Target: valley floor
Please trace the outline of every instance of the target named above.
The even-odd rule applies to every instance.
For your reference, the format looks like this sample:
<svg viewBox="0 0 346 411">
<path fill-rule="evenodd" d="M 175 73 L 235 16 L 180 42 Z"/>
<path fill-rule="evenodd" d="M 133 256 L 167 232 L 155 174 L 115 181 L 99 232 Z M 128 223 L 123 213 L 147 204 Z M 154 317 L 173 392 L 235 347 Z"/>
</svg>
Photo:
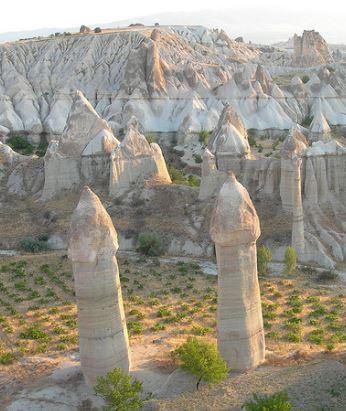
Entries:
<svg viewBox="0 0 346 411">
<path fill-rule="evenodd" d="M 241 374 L 231 373 L 227 380 L 215 386 L 203 386 L 196 393 L 194 379 L 180 370 L 171 354 L 190 334 L 214 343 L 216 335 L 217 276 L 204 274 L 197 259 L 178 261 L 145 257 L 132 253 L 118 257 L 132 356 L 132 374 L 142 381 L 146 392 L 152 394 L 146 409 L 179 410 L 223 410 L 240 409 L 241 404 L 254 393 L 273 393 L 283 389 L 287 390 L 294 409 L 315 410 L 341 410 L 346 400 L 346 287 L 343 279 L 321 282 L 316 271 L 298 271 L 291 275 L 280 272 L 281 268 L 273 266 L 278 271 L 260 279 L 264 322 L 266 334 L 267 362 L 257 370 Z M 0 409 L 17 410 L 88 410 L 101 404 L 83 384 L 78 359 L 78 341 L 72 270 L 64 252 L 51 252 L 40 254 L 0 257 Z"/>
</svg>

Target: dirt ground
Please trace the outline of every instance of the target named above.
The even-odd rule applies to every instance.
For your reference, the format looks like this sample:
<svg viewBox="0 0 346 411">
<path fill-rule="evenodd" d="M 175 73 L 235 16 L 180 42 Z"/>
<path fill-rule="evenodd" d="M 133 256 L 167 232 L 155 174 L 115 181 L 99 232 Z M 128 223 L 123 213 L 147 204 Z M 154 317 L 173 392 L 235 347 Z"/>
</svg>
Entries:
<svg viewBox="0 0 346 411">
<path fill-rule="evenodd" d="M 144 379 L 147 391 L 156 392 L 158 398 L 167 398 L 159 405 L 164 409 L 228 409 L 227 404 L 237 406 L 239 402 L 256 390 L 272 392 L 276 387 L 292 387 L 293 394 L 300 378 L 305 381 L 324 370 L 336 366 L 339 371 L 335 375 L 337 388 L 339 379 L 345 373 L 346 329 L 345 284 L 338 280 L 327 282 L 318 281 L 316 272 L 297 272 L 291 275 L 280 273 L 260 278 L 264 323 L 266 332 L 267 364 L 257 372 L 238 375 L 232 374 L 226 382 L 214 387 L 204 387 L 199 394 L 185 394 L 174 399 L 168 398 L 189 391 L 194 391 L 194 383 L 189 376 L 180 375 L 171 353 L 191 335 L 215 343 L 216 329 L 217 277 L 203 274 L 197 259 L 172 262 L 133 254 L 119 256 L 119 263 L 127 322 L 133 355 L 133 372 L 136 377 Z M 23 387 L 35 378 L 47 376 L 70 355 L 78 356 L 78 341 L 72 270 L 64 252 L 44 253 L 1 258 L 0 301 L 0 398 L 13 399 Z M 238 382 L 244 385 L 241 395 L 236 389 Z M 338 404 L 344 393 L 342 389 L 342 393 L 332 400 Z M 273 385 L 270 381 L 275 374 L 279 385 Z M 287 379 L 288 370 L 296 370 L 293 376 Z M 262 385 L 258 387 L 256 381 L 262 381 Z"/>
</svg>

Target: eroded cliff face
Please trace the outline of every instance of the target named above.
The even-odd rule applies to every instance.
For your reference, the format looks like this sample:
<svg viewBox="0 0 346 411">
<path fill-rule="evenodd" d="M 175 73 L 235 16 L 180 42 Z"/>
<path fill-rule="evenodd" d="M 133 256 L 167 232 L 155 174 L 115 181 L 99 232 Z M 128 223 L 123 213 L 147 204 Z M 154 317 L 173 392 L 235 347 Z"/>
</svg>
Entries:
<svg viewBox="0 0 346 411">
<path fill-rule="evenodd" d="M 159 28 L 139 27 L 98 34 L 75 35 L 64 37 L 8 43 L 0 46 L 0 133 L 23 131 L 32 134 L 62 135 L 76 90 L 81 90 L 100 116 L 107 121 L 114 132 L 125 127 L 132 115 L 136 116 L 144 131 L 170 132 L 175 131 L 187 132 L 214 129 L 225 103 L 230 103 L 236 108 L 246 127 L 261 129 L 272 128 L 287 129 L 307 115 L 315 112 L 315 104 L 319 99 L 322 112 L 330 124 L 346 124 L 345 102 L 342 98 L 345 93 L 345 70 L 341 64 L 336 67 L 333 73 L 327 71 L 314 73 L 305 85 L 296 77 L 288 87 L 280 87 L 272 78 L 268 71 L 276 72 L 275 59 L 268 59 L 266 67 L 257 65 L 261 57 L 261 49 L 233 41 L 223 32 L 198 26 L 168 26 Z"/>
</svg>

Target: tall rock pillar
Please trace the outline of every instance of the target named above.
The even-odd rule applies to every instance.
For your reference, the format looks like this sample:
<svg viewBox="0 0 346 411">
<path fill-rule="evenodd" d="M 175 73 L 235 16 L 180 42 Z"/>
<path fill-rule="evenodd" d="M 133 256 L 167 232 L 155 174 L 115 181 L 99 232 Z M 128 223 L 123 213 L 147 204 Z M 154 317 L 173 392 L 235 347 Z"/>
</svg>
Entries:
<svg viewBox="0 0 346 411">
<path fill-rule="evenodd" d="M 292 233 L 292 246 L 300 257 L 304 254 L 305 249 L 304 228 L 304 223 L 303 210 L 301 190 L 301 165 L 302 161 L 301 158 L 295 158 L 295 177 L 293 205 Z"/>
<path fill-rule="evenodd" d="M 116 254 L 118 247 L 117 234 L 110 218 L 99 199 L 87 186 L 83 191 L 79 202 L 72 216 L 69 237 L 68 255 L 72 261 L 77 302 L 81 365 L 84 376 L 88 385 L 93 386 L 98 376 L 103 375 L 115 368 L 120 368 L 127 372 L 130 366 L 128 337 L 123 305 L 121 289 Z"/>
<path fill-rule="evenodd" d="M 247 191 L 236 179 L 231 172 L 219 193 L 211 220 L 210 235 L 215 244 L 218 269 L 218 308 L 217 319 L 218 347 L 221 355 L 228 362 L 230 369 L 243 370 L 256 367 L 264 361 L 265 351 L 264 333 L 259 286 L 257 272 L 257 256 L 256 241 L 260 234 L 259 220 L 255 209 Z"/>
</svg>

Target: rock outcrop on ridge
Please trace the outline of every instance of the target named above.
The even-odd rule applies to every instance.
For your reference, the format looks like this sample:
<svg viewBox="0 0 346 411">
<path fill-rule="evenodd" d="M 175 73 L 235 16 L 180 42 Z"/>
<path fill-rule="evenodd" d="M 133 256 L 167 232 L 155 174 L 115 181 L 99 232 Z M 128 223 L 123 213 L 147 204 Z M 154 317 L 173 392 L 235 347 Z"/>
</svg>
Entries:
<svg viewBox="0 0 346 411">
<path fill-rule="evenodd" d="M 303 36 L 294 35 L 293 44 L 294 42 L 294 50 L 292 60 L 293 66 L 304 67 L 310 67 L 328 64 L 333 62 L 333 58 L 329 50 L 326 42 L 320 34 L 314 30 L 305 30 L 302 35 Z"/>
</svg>

